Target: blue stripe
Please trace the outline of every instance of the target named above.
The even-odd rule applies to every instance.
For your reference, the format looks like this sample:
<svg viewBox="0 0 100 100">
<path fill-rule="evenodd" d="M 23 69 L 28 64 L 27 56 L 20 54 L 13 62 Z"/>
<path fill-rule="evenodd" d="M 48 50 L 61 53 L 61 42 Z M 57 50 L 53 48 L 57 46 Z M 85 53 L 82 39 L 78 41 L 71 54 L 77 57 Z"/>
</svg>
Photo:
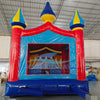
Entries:
<svg viewBox="0 0 100 100">
<path fill-rule="evenodd" d="M 18 22 L 13 22 L 12 21 L 11 26 L 18 25 L 24 27 L 22 28 L 26 28 L 26 25 L 22 23 Z"/>
<path fill-rule="evenodd" d="M 21 11 L 21 8 L 20 10 L 20 17 L 19 18 L 20 22 L 25 24 L 25 21 Z"/>
<path fill-rule="evenodd" d="M 73 25 L 73 21 L 75 16 L 75 11 L 72 19 L 69 25 L 71 27 Z"/>
<path fill-rule="evenodd" d="M 80 20 L 80 24 L 85 24 L 85 23 L 81 16 L 80 17 L 78 10 L 77 13 Z"/>
<path fill-rule="evenodd" d="M 77 24 L 70 26 L 71 31 L 73 28 L 80 27 L 84 28 L 84 24 Z"/>
</svg>

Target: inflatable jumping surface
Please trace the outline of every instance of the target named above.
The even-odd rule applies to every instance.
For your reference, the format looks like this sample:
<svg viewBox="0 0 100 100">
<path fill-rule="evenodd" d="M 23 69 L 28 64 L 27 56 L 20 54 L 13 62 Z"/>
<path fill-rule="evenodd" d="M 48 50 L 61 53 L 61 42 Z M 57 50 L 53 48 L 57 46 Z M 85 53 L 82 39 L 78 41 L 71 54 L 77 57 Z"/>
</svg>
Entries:
<svg viewBox="0 0 100 100">
<path fill-rule="evenodd" d="M 46 23 L 36 28 L 27 30 L 24 30 L 27 24 L 26 23 L 22 14 L 21 9 L 18 9 L 17 13 L 13 16 L 10 22 L 12 27 L 12 31 L 11 48 L 10 62 L 9 77 L 8 82 L 6 82 L 5 93 L 6 96 L 22 96 L 26 95 L 41 96 L 48 95 L 77 94 L 84 98 L 85 98 L 85 94 L 90 92 L 89 91 L 88 83 L 86 80 L 85 70 L 84 49 L 84 42 L 83 35 L 84 21 L 79 14 L 78 11 L 75 11 L 74 15 L 71 21 L 69 26 L 72 31 L 67 31 L 59 28 L 53 25 L 52 23 L 56 18 L 56 16 L 51 7 L 48 1 L 43 11 L 40 16 L 41 16 L 41 20 L 45 22 Z"/>
</svg>

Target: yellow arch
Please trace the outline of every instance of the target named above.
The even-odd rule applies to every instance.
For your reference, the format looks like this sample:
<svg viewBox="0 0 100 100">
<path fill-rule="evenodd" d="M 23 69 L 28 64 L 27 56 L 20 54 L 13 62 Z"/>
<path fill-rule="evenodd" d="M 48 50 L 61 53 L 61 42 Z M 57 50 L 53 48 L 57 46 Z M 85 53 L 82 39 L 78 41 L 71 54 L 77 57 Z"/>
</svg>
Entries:
<svg viewBox="0 0 100 100">
<path fill-rule="evenodd" d="M 36 50 L 30 51 L 30 53 L 34 53 L 42 51 L 46 49 L 53 52 L 58 53 L 60 53 L 61 55 L 62 51 L 53 50 L 53 49 L 47 47 L 43 47 L 43 48 Z"/>
</svg>

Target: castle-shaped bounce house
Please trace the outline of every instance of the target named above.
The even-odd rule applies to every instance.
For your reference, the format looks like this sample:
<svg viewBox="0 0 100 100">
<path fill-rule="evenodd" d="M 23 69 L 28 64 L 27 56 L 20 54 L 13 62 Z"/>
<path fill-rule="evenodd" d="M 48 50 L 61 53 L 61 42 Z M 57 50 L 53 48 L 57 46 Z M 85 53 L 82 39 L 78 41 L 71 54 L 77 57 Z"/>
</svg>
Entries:
<svg viewBox="0 0 100 100">
<path fill-rule="evenodd" d="M 84 98 L 86 93 L 89 93 L 88 82 L 86 81 L 85 70 L 84 49 L 84 43 L 83 34 L 84 22 L 80 15 L 79 15 L 78 11 L 75 11 L 74 15 L 69 25 L 72 31 L 67 31 L 59 28 L 53 25 L 52 23 L 56 18 L 56 16 L 51 7 L 48 1 L 42 13 L 41 14 L 41 19 L 46 23 L 36 28 L 27 30 L 24 30 L 26 26 L 26 23 L 22 14 L 21 9 L 18 9 L 17 13 L 13 16 L 10 22 L 12 27 L 11 51 L 10 60 L 10 65 L 8 82 L 6 82 L 5 93 L 6 96 L 17 96 L 30 95 L 37 96 L 50 95 L 73 94 L 77 94 Z"/>
</svg>

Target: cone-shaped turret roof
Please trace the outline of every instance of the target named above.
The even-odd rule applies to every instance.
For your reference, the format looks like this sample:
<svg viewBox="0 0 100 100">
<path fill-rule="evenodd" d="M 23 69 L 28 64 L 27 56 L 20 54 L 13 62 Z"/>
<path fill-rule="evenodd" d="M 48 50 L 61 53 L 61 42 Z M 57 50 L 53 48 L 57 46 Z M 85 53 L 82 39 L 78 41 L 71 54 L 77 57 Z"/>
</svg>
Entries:
<svg viewBox="0 0 100 100">
<path fill-rule="evenodd" d="M 53 22 L 55 20 L 56 16 L 51 7 L 49 3 L 50 2 L 47 2 L 45 7 L 40 16 L 42 20 L 42 21 L 46 22 L 50 21 L 48 22 Z"/>
<path fill-rule="evenodd" d="M 84 21 L 79 14 L 80 13 L 76 10 L 74 13 L 74 15 L 69 25 L 71 29 L 78 27 L 82 27 L 83 29 L 85 22 Z"/>
<path fill-rule="evenodd" d="M 23 16 L 21 9 L 19 8 L 15 14 L 11 19 L 10 22 L 12 26 L 18 25 L 16 26 L 22 26 L 24 29 L 26 27 L 26 23 Z"/>
</svg>

